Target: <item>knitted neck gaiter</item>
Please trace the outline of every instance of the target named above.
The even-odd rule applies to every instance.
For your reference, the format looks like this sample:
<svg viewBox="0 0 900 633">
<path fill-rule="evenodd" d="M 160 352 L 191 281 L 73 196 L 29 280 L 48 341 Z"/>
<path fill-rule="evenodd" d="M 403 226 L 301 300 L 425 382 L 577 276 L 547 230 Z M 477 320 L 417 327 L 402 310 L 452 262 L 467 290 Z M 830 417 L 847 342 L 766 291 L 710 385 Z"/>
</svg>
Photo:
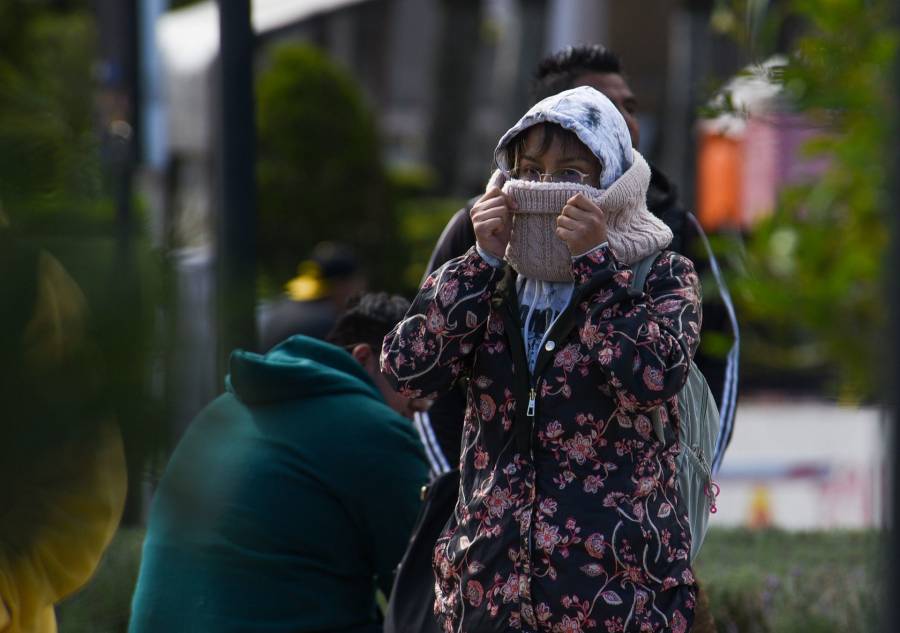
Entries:
<svg viewBox="0 0 900 633">
<path fill-rule="evenodd" d="M 647 162 L 637 151 L 633 151 L 633 162 L 623 175 L 619 178 L 595 201 L 605 214 L 607 225 L 607 234 L 610 248 L 620 261 L 630 266 L 650 255 L 663 250 L 671 243 L 673 236 L 671 230 L 664 222 L 649 211 L 646 204 L 646 198 L 652 172 Z"/>
<path fill-rule="evenodd" d="M 556 220 L 569 198 L 579 193 L 583 193 L 596 200 L 602 192 L 598 189 L 586 185 L 565 183 L 544 183 L 512 179 L 502 187 L 504 193 L 512 197 L 519 207 L 513 212 L 512 231 L 504 258 L 520 276 L 543 281 L 562 282 L 573 282 L 571 254 L 566 244 L 556 234 Z"/>
<path fill-rule="evenodd" d="M 651 173 L 649 165 L 638 152 L 634 150 L 632 165 L 606 191 L 580 184 L 531 182 L 512 179 L 504 184 L 502 190 L 516 201 L 518 208 L 513 214 L 512 230 L 505 258 L 518 274 L 533 279 L 557 282 L 572 281 L 571 255 L 565 243 L 556 236 L 556 220 L 567 200 L 578 193 L 583 193 L 589 197 L 603 210 L 607 224 L 607 238 L 611 249 L 618 260 L 629 266 L 652 254 L 665 249 L 672 241 L 673 235 L 668 226 L 647 209 L 646 198 Z"/>
</svg>

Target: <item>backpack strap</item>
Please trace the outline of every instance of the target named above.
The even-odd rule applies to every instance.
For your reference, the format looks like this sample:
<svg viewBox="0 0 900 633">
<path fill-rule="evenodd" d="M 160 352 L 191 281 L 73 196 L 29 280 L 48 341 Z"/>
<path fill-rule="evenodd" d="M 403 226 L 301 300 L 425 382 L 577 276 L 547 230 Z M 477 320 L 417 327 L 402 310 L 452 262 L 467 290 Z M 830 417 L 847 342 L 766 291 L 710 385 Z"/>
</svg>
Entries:
<svg viewBox="0 0 900 633">
<path fill-rule="evenodd" d="M 634 276 L 631 283 L 631 289 L 639 292 L 643 292 L 643 288 L 650 271 L 657 257 L 660 255 L 661 251 L 657 251 L 639 261 L 631 266 Z"/>
</svg>

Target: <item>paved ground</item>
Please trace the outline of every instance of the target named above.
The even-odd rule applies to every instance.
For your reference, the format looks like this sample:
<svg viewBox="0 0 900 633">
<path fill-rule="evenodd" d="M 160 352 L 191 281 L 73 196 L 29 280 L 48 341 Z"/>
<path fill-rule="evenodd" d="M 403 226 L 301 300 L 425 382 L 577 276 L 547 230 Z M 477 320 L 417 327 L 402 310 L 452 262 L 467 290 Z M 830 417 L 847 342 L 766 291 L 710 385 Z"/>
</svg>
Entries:
<svg viewBox="0 0 900 633">
<path fill-rule="evenodd" d="M 734 437 L 717 478 L 721 488 L 717 514 L 712 518 L 711 526 L 734 526 L 760 522 L 790 529 L 851 528 L 877 525 L 882 515 L 881 500 L 885 470 L 883 448 L 885 444 L 881 411 L 873 408 L 849 408 L 822 401 L 764 400 L 747 398 L 738 407 Z"/>
</svg>

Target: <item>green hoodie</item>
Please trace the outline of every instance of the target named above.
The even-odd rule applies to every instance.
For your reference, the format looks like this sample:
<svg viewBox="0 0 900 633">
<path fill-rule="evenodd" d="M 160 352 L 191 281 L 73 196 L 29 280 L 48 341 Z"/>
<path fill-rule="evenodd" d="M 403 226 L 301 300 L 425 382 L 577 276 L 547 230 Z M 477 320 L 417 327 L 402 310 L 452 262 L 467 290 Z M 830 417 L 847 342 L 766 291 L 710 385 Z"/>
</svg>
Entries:
<svg viewBox="0 0 900 633">
<path fill-rule="evenodd" d="M 427 460 L 412 424 L 389 408 L 363 368 L 343 349 L 300 335 L 287 340 L 263 356 L 242 351 L 232 353 L 226 393 L 207 406 L 192 423 L 169 462 L 151 510 L 140 575 L 133 603 L 130 633 L 194 631 L 375 631 L 375 582 L 387 595 L 392 573 L 405 548 L 419 509 L 418 492 L 427 479 Z"/>
</svg>

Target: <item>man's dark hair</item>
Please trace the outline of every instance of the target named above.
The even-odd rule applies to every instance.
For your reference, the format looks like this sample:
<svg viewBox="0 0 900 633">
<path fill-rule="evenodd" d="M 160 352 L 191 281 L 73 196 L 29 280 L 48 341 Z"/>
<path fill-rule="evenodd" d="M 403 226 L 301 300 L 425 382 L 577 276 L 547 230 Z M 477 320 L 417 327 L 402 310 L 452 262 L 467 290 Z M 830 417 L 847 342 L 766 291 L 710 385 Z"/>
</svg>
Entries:
<svg viewBox="0 0 900 633">
<path fill-rule="evenodd" d="M 370 345 L 376 354 L 380 353 L 383 339 L 398 322 L 403 319 L 410 306 L 410 302 L 400 296 L 381 293 L 366 293 L 348 302 L 348 306 L 326 338 L 327 341 L 342 347 L 347 347 L 364 343 Z"/>
<path fill-rule="evenodd" d="M 587 73 L 608 73 L 623 74 L 619 56 L 600 44 L 588 45 L 570 46 L 543 59 L 539 64 L 535 73 L 531 88 L 533 99 L 538 101 L 562 91 L 575 87 L 576 79 Z"/>
</svg>

